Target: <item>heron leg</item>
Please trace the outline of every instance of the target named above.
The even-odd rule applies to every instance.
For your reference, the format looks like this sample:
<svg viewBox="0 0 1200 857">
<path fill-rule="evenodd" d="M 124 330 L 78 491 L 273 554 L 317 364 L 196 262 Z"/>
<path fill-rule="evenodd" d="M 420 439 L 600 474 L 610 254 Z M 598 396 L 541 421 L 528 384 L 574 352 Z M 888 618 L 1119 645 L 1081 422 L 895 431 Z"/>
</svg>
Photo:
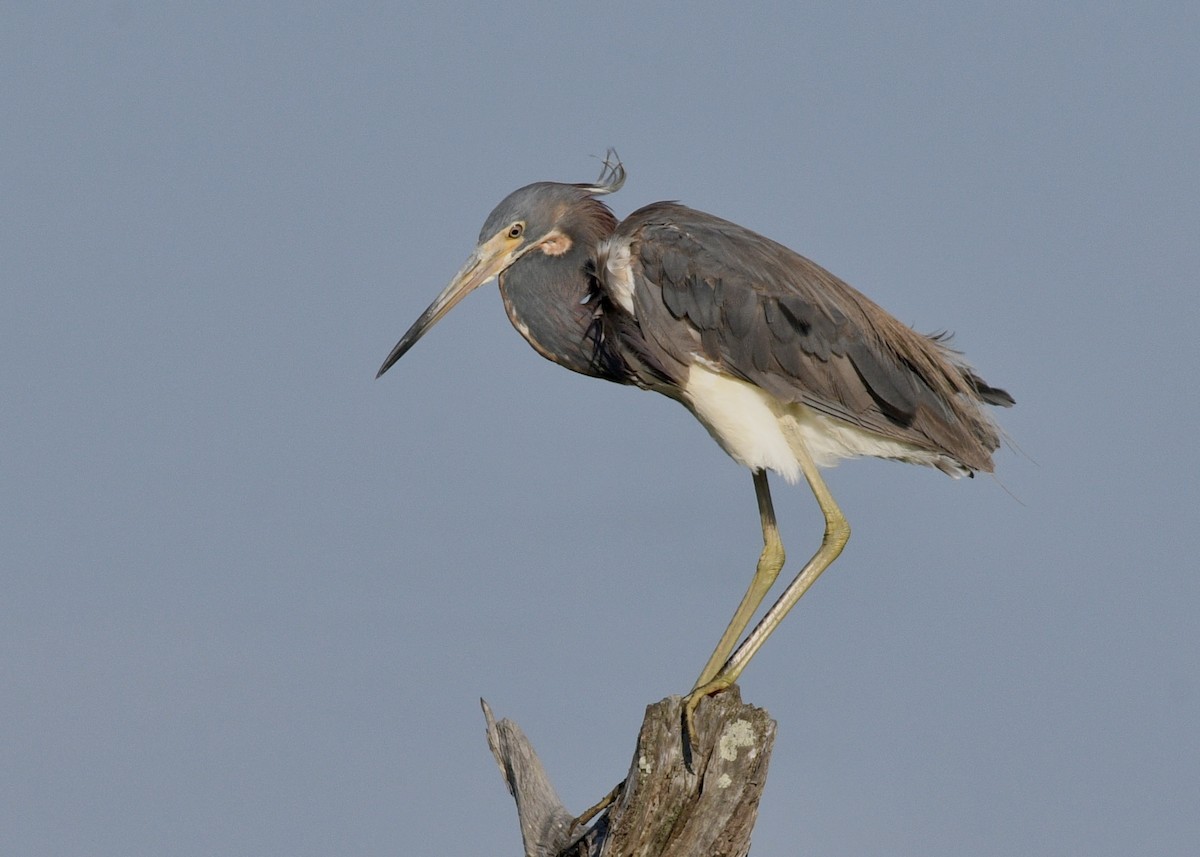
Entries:
<svg viewBox="0 0 1200 857">
<path fill-rule="evenodd" d="M 730 656 L 753 616 L 777 578 L 785 562 L 785 551 L 779 535 L 766 472 L 760 470 L 752 472 L 762 527 L 764 544 L 754 575 L 748 588 L 714 651 L 695 684 L 695 688 L 700 688 L 710 682 L 718 673 Z"/>
<path fill-rule="evenodd" d="M 707 681 L 703 681 L 689 693 L 685 701 L 685 721 L 690 734 L 694 734 L 693 714 L 696 708 L 704 697 L 723 691 L 734 684 L 748 663 L 798 600 L 802 597 L 821 574 L 841 553 L 850 536 L 850 527 L 807 451 L 797 443 L 796 453 L 798 461 L 825 518 L 825 528 L 821 546 L 763 617 L 758 624 L 719 669 Z"/>
</svg>

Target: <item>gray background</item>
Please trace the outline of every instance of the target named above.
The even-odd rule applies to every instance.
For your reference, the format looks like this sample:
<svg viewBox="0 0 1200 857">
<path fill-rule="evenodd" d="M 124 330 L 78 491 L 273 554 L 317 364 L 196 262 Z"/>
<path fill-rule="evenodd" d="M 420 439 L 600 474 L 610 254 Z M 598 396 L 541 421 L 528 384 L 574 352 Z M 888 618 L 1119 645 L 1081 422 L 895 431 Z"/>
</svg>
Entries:
<svg viewBox="0 0 1200 857">
<path fill-rule="evenodd" d="M 2 7 L 0 499 L 0 854 L 260 855 L 520 853 L 515 815 L 483 741 L 479 695 L 530 733 L 571 808 L 582 809 L 622 777 L 645 703 L 688 689 L 747 581 L 760 545 L 751 481 L 674 402 L 572 375 L 540 359 L 509 327 L 494 288 L 475 294 L 379 383 L 372 375 L 397 338 L 462 263 L 492 205 L 529 180 L 591 181 L 611 144 L 631 175 L 613 204 L 618 212 L 673 197 L 776 237 L 825 265 L 922 330 L 950 329 L 982 375 L 1016 395 L 997 477 L 954 482 L 935 472 L 874 461 L 845 463 L 828 477 L 855 529 L 848 549 L 743 676 L 743 692 L 781 725 L 755 841 L 755 854 L 1193 854 L 1200 851 L 1197 377 L 1200 17 L 1196 3 L 671 5 L 490 3 L 417 12 L 410 4 L 22 3 Z M 793 561 L 804 559 L 819 537 L 820 518 L 807 489 L 776 485 L 777 508 Z"/>
</svg>

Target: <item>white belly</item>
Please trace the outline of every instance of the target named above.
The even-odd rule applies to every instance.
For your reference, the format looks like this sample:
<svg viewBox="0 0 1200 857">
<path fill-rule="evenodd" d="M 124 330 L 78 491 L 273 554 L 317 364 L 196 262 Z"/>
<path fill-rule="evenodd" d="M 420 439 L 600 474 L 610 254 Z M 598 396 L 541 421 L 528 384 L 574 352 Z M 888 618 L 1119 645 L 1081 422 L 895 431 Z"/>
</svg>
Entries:
<svg viewBox="0 0 1200 857">
<path fill-rule="evenodd" d="M 892 440 L 821 414 L 799 403 L 781 402 L 753 384 L 720 373 L 699 364 L 692 364 L 683 391 L 683 400 L 726 452 L 736 461 L 753 470 L 773 470 L 794 484 L 801 478 L 801 472 L 795 449 L 801 444 L 818 466 L 831 467 L 843 458 L 870 456 L 898 459 L 933 466 L 942 456 L 907 443 Z"/>
</svg>

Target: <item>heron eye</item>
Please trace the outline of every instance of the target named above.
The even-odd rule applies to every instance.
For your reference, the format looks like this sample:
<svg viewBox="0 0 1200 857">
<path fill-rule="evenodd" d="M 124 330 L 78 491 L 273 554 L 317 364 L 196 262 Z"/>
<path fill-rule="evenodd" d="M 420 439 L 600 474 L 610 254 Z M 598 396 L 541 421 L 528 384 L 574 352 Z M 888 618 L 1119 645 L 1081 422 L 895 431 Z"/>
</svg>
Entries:
<svg viewBox="0 0 1200 857">
<path fill-rule="evenodd" d="M 518 222 L 510 226 L 507 234 L 510 239 L 515 239 L 520 238 L 524 230 L 524 223 Z"/>
</svg>

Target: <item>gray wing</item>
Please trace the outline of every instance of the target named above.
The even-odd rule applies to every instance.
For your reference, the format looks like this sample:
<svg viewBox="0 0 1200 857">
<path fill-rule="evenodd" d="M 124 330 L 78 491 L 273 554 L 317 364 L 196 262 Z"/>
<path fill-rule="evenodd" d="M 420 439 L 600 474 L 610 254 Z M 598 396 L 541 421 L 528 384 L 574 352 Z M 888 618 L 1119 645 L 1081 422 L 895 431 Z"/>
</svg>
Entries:
<svg viewBox="0 0 1200 857">
<path fill-rule="evenodd" d="M 721 371 L 750 382 L 785 401 L 798 402 L 857 427 L 949 455 L 971 470 L 991 470 L 991 452 L 998 446 L 998 433 L 981 404 L 1012 404 L 1009 394 L 985 384 L 936 337 L 919 335 L 831 273 L 780 244 L 730 222 L 672 203 L 657 203 L 638 210 L 618 226 L 609 246 L 628 250 L 627 296 L 633 308 L 613 331 L 629 352 L 628 362 L 643 369 L 647 386 L 682 385 L 688 366 L 700 356 Z"/>
</svg>

